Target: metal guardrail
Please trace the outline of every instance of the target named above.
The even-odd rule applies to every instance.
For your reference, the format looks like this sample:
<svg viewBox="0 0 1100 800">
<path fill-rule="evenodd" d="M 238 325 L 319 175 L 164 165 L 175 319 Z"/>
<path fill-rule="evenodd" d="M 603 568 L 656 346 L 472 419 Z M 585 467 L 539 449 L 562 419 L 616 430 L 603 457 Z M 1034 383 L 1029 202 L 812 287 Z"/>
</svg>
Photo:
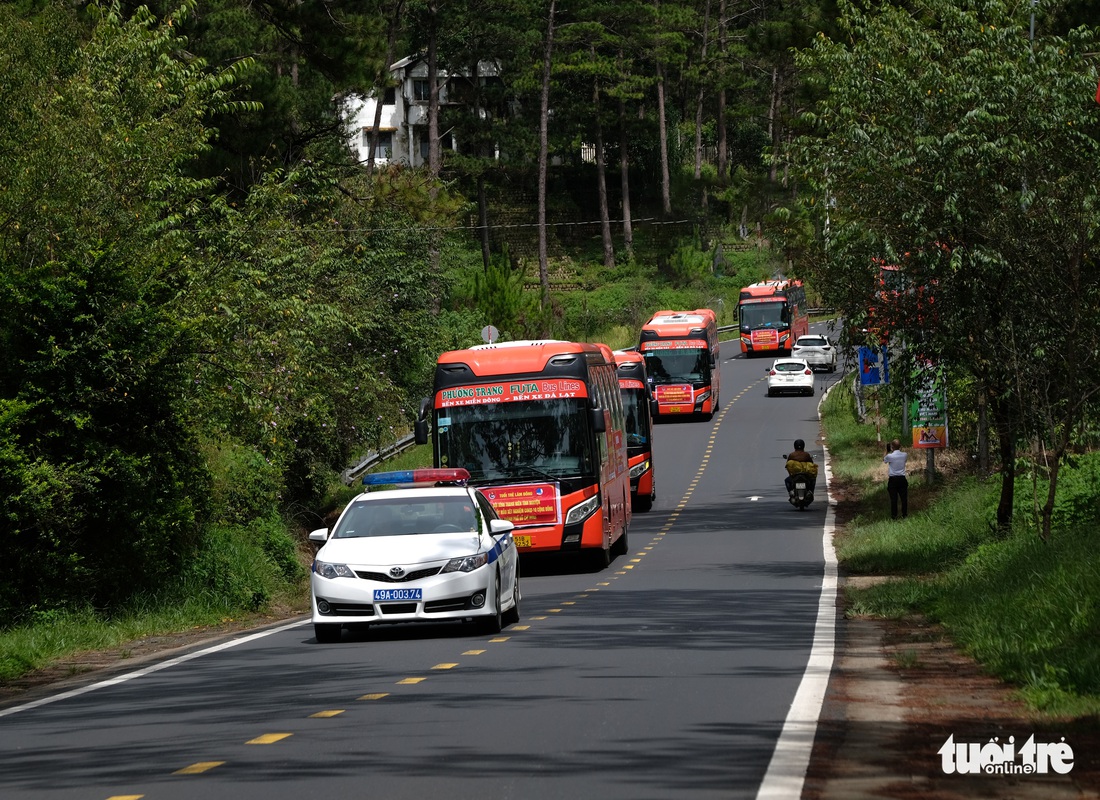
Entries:
<svg viewBox="0 0 1100 800">
<path fill-rule="evenodd" d="M 345 484 L 350 485 L 357 480 L 370 469 L 378 464 L 411 448 L 415 443 L 414 434 L 408 434 L 392 444 L 373 453 L 368 454 L 363 460 L 354 466 L 350 467 L 343 472 L 341 477 Z"/>
</svg>

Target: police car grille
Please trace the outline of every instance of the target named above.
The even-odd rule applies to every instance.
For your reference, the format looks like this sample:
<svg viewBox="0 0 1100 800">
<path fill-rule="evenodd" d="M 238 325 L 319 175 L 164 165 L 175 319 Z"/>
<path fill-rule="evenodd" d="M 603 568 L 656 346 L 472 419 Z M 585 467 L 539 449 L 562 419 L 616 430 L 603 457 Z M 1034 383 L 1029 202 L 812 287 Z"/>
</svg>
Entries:
<svg viewBox="0 0 1100 800">
<path fill-rule="evenodd" d="M 432 567 L 410 572 L 398 578 L 395 578 L 385 573 L 362 571 L 356 571 L 356 575 L 362 579 L 382 582 L 397 583 L 406 582 L 436 575 L 440 571 L 440 567 Z"/>
</svg>

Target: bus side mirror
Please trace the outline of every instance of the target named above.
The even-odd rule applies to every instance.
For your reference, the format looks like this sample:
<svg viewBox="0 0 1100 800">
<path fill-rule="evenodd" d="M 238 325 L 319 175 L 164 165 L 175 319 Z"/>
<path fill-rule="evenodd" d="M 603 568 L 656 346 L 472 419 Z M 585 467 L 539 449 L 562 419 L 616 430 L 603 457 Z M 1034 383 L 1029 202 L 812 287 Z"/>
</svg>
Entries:
<svg viewBox="0 0 1100 800">
<path fill-rule="evenodd" d="M 708 361 L 709 366 L 711 369 L 715 368 L 716 362 L 715 357 L 711 354 Z"/>
<path fill-rule="evenodd" d="M 593 431 L 597 433 L 602 433 L 606 432 L 606 424 L 604 410 L 601 408 L 598 407 L 594 408 L 590 408 L 589 412 Z"/>
<path fill-rule="evenodd" d="M 658 416 L 659 412 L 659 402 L 654 398 L 649 399 L 649 409 L 650 417 L 654 419 Z"/>
<path fill-rule="evenodd" d="M 418 417 L 414 424 L 414 440 L 416 444 L 427 444 L 429 439 L 429 429 L 428 420 L 431 409 L 432 402 L 430 398 L 424 397 L 421 402 Z"/>
</svg>

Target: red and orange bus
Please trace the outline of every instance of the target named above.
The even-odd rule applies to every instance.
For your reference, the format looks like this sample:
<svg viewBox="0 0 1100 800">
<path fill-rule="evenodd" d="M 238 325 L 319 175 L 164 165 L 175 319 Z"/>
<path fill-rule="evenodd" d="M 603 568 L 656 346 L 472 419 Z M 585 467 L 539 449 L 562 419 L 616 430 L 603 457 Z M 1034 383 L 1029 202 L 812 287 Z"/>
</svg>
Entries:
<svg viewBox="0 0 1100 800">
<path fill-rule="evenodd" d="M 653 388 L 659 416 L 693 414 L 709 418 L 718 408 L 719 398 L 720 364 L 716 313 L 710 309 L 698 309 L 693 311 L 657 311 L 641 329 L 638 351 L 643 355 L 648 378 Z"/>
<path fill-rule="evenodd" d="M 738 306 L 741 351 L 751 356 L 761 354 L 789 355 L 792 347 L 797 338 L 808 333 L 809 323 L 805 291 L 801 281 L 781 279 L 752 284 L 741 289 Z"/>
<path fill-rule="evenodd" d="M 653 416 L 656 410 L 651 390 L 646 376 L 644 358 L 639 352 L 632 350 L 618 350 L 614 353 L 617 365 L 619 386 L 621 391 L 625 417 L 625 424 L 632 504 L 636 511 L 649 511 L 655 498 L 653 459 Z"/>
<path fill-rule="evenodd" d="M 624 410 L 612 351 L 606 345 L 548 340 L 527 340 L 484 345 L 443 353 L 437 360 L 432 397 L 424 399 L 414 433 L 418 443 L 433 442 L 435 467 L 463 468 L 502 517 L 516 524 L 514 538 L 520 553 L 568 551 L 589 553 L 599 566 L 609 564 L 612 554 L 625 552 L 631 509 Z"/>
</svg>

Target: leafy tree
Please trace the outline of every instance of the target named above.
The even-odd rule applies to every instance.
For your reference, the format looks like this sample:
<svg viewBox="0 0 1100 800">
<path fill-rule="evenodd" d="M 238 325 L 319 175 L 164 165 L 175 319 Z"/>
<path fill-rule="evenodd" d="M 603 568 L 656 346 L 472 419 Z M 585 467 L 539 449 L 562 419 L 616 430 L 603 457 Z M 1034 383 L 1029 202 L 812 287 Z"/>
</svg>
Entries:
<svg viewBox="0 0 1100 800">
<path fill-rule="evenodd" d="M 1085 57 L 1097 49 L 1097 31 L 1082 28 L 1030 41 L 1027 9 L 1000 2 L 921 1 L 906 9 L 887 5 L 873 12 L 843 4 L 843 41 L 822 37 L 796 60 L 822 97 L 806 118 L 807 129 L 790 154 L 812 190 L 804 195 L 822 228 L 822 237 L 804 255 L 804 266 L 828 299 L 854 320 L 871 306 L 914 358 L 931 357 L 973 376 L 987 398 L 1000 444 L 1002 487 L 996 522 L 1004 530 L 1011 524 L 1017 443 L 1028 436 L 1040 437 L 1053 449 L 1051 493 L 1044 511 L 1047 536 L 1059 462 L 1084 411 L 1096 392 L 1098 355 L 1083 345 L 1100 335 L 1100 274 L 1096 269 L 1100 148 L 1100 115 L 1093 100 L 1097 80 Z M 899 266 L 909 289 L 894 295 L 880 291 L 878 271 L 883 263 Z"/>
<path fill-rule="evenodd" d="M 24 17 L 0 6 L 0 30 L 5 38 L 2 101 L 13 111 L 0 126 L 6 156 L 0 167 L 0 388 L 3 510 L 0 544 L 4 610 L 76 602 L 111 605 L 135 590 L 157 585 L 194 546 L 196 527 L 205 514 L 205 472 L 185 420 L 186 370 L 193 344 L 187 324 L 172 313 L 170 300 L 179 291 L 179 251 L 166 231 L 174 210 L 186 206 L 205 186 L 180 174 L 207 145 L 212 132 L 207 123 L 213 111 L 232 109 L 231 89 L 238 68 L 211 74 L 200 61 L 183 60 L 172 24 L 192 8 L 184 4 L 171 19 L 159 23 L 144 11 L 125 21 L 115 5 L 93 6 L 90 35 L 69 9 L 59 4 Z"/>
</svg>

